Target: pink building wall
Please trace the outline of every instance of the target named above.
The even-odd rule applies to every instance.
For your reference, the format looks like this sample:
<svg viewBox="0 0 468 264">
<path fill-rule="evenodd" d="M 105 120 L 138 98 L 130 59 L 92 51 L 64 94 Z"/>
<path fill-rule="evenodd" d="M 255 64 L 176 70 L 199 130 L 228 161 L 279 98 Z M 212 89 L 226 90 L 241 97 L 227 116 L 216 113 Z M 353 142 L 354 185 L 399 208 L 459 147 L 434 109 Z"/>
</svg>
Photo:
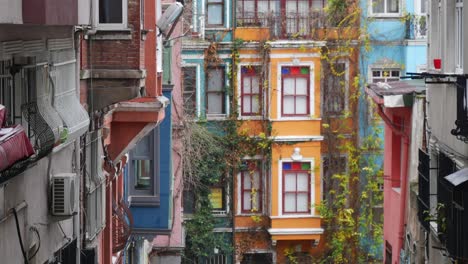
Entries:
<svg viewBox="0 0 468 264">
<path fill-rule="evenodd" d="M 173 217 L 172 230 L 169 235 L 158 235 L 153 241 L 153 249 L 156 249 L 156 255 L 158 250 L 163 251 L 168 249 L 177 251 L 178 249 L 183 250 L 184 244 L 182 233 L 182 196 L 183 192 L 182 173 L 182 162 L 179 150 L 182 148 L 182 142 L 177 132 L 177 128 L 183 119 L 183 103 L 181 83 L 181 50 L 182 38 L 176 38 L 182 35 L 182 29 L 180 19 L 170 38 L 175 38 L 172 42 L 171 81 L 173 85 L 171 108 L 172 108 L 172 112 L 173 134 L 172 142 L 173 146 L 172 158 L 174 179 L 173 180 Z M 171 0 L 163 0 L 162 5 L 176 2 Z"/>
<path fill-rule="evenodd" d="M 410 139 L 411 131 L 411 108 L 388 108 L 383 111 L 388 118 L 385 123 L 385 142 L 384 165 L 384 263 L 389 263 L 396 264 L 400 263 L 399 259 L 400 251 L 403 247 L 403 243 L 405 222 L 405 211 L 407 204 L 408 172 Z M 387 260 L 386 249 L 387 242 L 392 248 L 392 261 Z"/>
</svg>

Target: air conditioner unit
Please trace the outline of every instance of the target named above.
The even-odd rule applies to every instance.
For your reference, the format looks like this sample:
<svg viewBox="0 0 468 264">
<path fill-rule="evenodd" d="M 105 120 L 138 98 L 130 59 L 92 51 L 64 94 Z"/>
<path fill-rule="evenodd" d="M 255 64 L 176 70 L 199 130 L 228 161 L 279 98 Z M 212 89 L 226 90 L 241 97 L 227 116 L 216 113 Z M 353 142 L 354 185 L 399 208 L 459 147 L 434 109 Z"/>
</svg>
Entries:
<svg viewBox="0 0 468 264">
<path fill-rule="evenodd" d="M 170 34 L 172 30 L 174 24 L 175 24 L 182 13 L 183 9 L 183 5 L 179 2 L 175 2 L 170 5 L 165 11 L 162 16 L 158 20 L 156 24 L 162 34 L 167 38 Z"/>
<path fill-rule="evenodd" d="M 54 174 L 51 179 L 51 214 L 54 216 L 67 217 L 76 214 L 76 208 L 75 189 L 76 173 L 60 173 L 58 174 Z"/>
</svg>

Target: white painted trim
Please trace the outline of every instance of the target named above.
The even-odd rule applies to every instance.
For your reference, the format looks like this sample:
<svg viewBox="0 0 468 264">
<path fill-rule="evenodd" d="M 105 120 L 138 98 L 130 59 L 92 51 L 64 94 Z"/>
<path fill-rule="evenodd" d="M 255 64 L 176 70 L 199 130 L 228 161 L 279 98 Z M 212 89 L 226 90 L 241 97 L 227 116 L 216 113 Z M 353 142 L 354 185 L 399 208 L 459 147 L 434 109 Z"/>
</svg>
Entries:
<svg viewBox="0 0 468 264">
<path fill-rule="evenodd" d="M 320 219 L 323 217 L 319 215 L 284 215 L 282 216 L 270 216 L 271 219 L 288 219 L 311 218 L 316 218 Z"/>
<path fill-rule="evenodd" d="M 276 119 L 270 119 L 270 121 L 275 122 L 280 122 L 297 121 L 322 121 L 322 119 L 321 117 L 317 118 L 307 117 L 296 117 L 298 118 L 292 117 L 284 117 L 286 118 Z"/>
<path fill-rule="evenodd" d="M 321 54 L 317 53 L 296 53 L 294 54 L 282 53 L 280 54 L 270 54 L 270 58 L 276 59 L 289 58 L 294 59 L 298 59 L 302 58 L 304 59 L 315 58 L 319 58 Z M 311 60 L 307 60 L 305 61 L 301 61 L 301 63 L 306 62 L 314 62 Z M 295 66 L 299 66 L 297 65 L 292 65 Z"/>
<path fill-rule="evenodd" d="M 195 89 L 196 99 L 196 106 L 195 104 L 196 110 L 196 116 L 197 120 L 200 116 L 201 114 L 200 104 L 201 104 L 201 83 L 200 75 L 201 73 L 200 66 L 201 68 L 200 64 L 196 63 L 189 63 L 183 62 L 181 66 L 182 67 L 195 67 L 196 69 L 196 85 Z"/>
<path fill-rule="evenodd" d="M 226 28 L 230 28 L 230 20 L 231 12 L 230 7 L 231 1 L 227 0 L 223 0 L 225 1 L 224 8 L 225 6 L 225 16 L 226 20 L 225 24 Z"/>
<path fill-rule="evenodd" d="M 203 54 L 185 54 L 182 56 L 184 60 L 203 60 L 205 59 L 205 55 Z M 218 54 L 218 57 L 221 59 L 230 59 L 232 58 L 231 54 Z"/>
<path fill-rule="evenodd" d="M 282 159 L 278 160 L 278 194 L 277 192 L 278 198 L 278 216 L 284 216 L 284 218 L 294 218 L 298 216 L 306 216 L 310 217 L 315 215 L 315 168 L 315 158 L 304 158 L 299 162 L 310 162 L 311 166 L 310 181 L 310 202 L 311 210 L 310 214 L 303 214 L 299 215 L 295 214 L 283 214 L 282 209 L 283 204 L 282 203 L 282 196 L 283 198 L 282 191 L 283 186 L 282 163 L 285 162 L 298 162 L 291 159 Z M 272 217 L 274 216 L 270 216 L 270 218 Z"/>
<path fill-rule="evenodd" d="M 282 142 L 301 141 L 322 141 L 324 140 L 324 136 L 295 136 L 293 135 L 289 136 L 272 136 L 268 138 L 277 142 Z"/>
<path fill-rule="evenodd" d="M 397 13 L 387 13 L 389 12 L 381 13 L 373 13 L 372 10 L 373 3 L 371 2 L 374 0 L 367 0 L 368 8 L 368 17 L 383 18 L 401 18 L 403 13 L 402 14 L 403 10 L 407 10 L 406 9 L 402 0 L 399 0 L 399 12 Z M 387 10 L 386 5 L 387 7 L 387 1 L 384 1 L 384 8 L 385 12 Z"/>
<path fill-rule="evenodd" d="M 311 61 L 309 62 L 299 62 L 298 64 L 294 64 L 293 61 L 285 63 L 278 63 L 277 68 L 277 78 L 276 82 L 277 86 L 277 115 L 278 119 L 301 120 L 309 120 L 310 117 L 315 115 L 315 93 L 314 95 L 315 87 L 315 80 L 314 76 L 315 67 L 315 63 Z M 281 77 L 282 79 L 281 68 L 285 66 L 296 66 L 300 67 L 305 66 L 309 66 L 309 95 L 309 107 L 310 111 L 307 116 L 293 117 L 282 117 L 281 113 L 282 103 L 281 90 L 282 92 L 282 84 Z M 292 60 L 294 58 L 288 57 Z"/>
<path fill-rule="evenodd" d="M 324 229 L 322 228 L 271 228 L 267 231 L 272 235 L 312 235 L 316 234 L 319 235 L 324 233 Z"/>
<path fill-rule="evenodd" d="M 226 61 L 224 69 L 224 73 L 225 87 L 229 87 L 230 85 L 230 81 L 228 77 L 229 76 L 229 72 L 231 69 L 231 63 Z M 229 116 L 230 112 L 230 105 L 229 94 L 226 90 L 225 92 L 225 110 L 226 116 Z M 234 90 L 234 87 L 230 87 L 233 88 Z"/>
<path fill-rule="evenodd" d="M 94 11 L 95 9 L 94 15 L 94 19 L 96 26 L 98 30 L 108 30 L 110 31 L 115 30 L 119 30 L 128 29 L 128 0 L 122 0 L 122 23 L 102 23 L 104 24 L 99 23 L 99 6 L 98 1 L 93 1 L 94 5 Z"/>
<path fill-rule="evenodd" d="M 219 232 L 217 233 L 222 232 L 227 232 L 231 233 L 232 232 L 232 228 L 215 228 L 214 227 L 213 232 Z"/>
</svg>

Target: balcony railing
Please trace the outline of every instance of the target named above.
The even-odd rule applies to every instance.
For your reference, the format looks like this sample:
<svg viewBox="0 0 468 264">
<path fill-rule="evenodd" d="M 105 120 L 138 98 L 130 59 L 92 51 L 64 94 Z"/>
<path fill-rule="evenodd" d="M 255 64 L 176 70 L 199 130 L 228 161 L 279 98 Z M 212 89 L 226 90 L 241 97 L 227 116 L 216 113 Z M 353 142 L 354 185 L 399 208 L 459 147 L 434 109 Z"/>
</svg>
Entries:
<svg viewBox="0 0 468 264">
<path fill-rule="evenodd" d="M 255 12 L 242 12 L 237 14 L 237 27 L 261 27 L 268 28 L 272 39 L 308 39 L 318 37 L 316 29 L 325 28 L 327 20 L 324 12 L 317 10 L 307 10 L 303 12 L 271 12 L 267 13 Z"/>
</svg>

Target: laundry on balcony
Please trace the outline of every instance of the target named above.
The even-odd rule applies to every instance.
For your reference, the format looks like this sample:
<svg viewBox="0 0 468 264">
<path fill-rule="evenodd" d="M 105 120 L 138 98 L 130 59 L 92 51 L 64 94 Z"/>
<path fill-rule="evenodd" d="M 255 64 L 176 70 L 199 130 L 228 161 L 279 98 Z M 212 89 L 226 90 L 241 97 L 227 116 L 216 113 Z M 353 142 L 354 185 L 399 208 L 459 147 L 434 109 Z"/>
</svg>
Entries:
<svg viewBox="0 0 468 264">
<path fill-rule="evenodd" d="M 13 127 L 4 128 L 0 128 L 0 171 L 1 171 L 11 166 L 16 162 L 23 159 L 30 157 L 34 154 L 34 150 L 25 132 L 23 127 L 21 125 L 17 125 Z"/>
</svg>

